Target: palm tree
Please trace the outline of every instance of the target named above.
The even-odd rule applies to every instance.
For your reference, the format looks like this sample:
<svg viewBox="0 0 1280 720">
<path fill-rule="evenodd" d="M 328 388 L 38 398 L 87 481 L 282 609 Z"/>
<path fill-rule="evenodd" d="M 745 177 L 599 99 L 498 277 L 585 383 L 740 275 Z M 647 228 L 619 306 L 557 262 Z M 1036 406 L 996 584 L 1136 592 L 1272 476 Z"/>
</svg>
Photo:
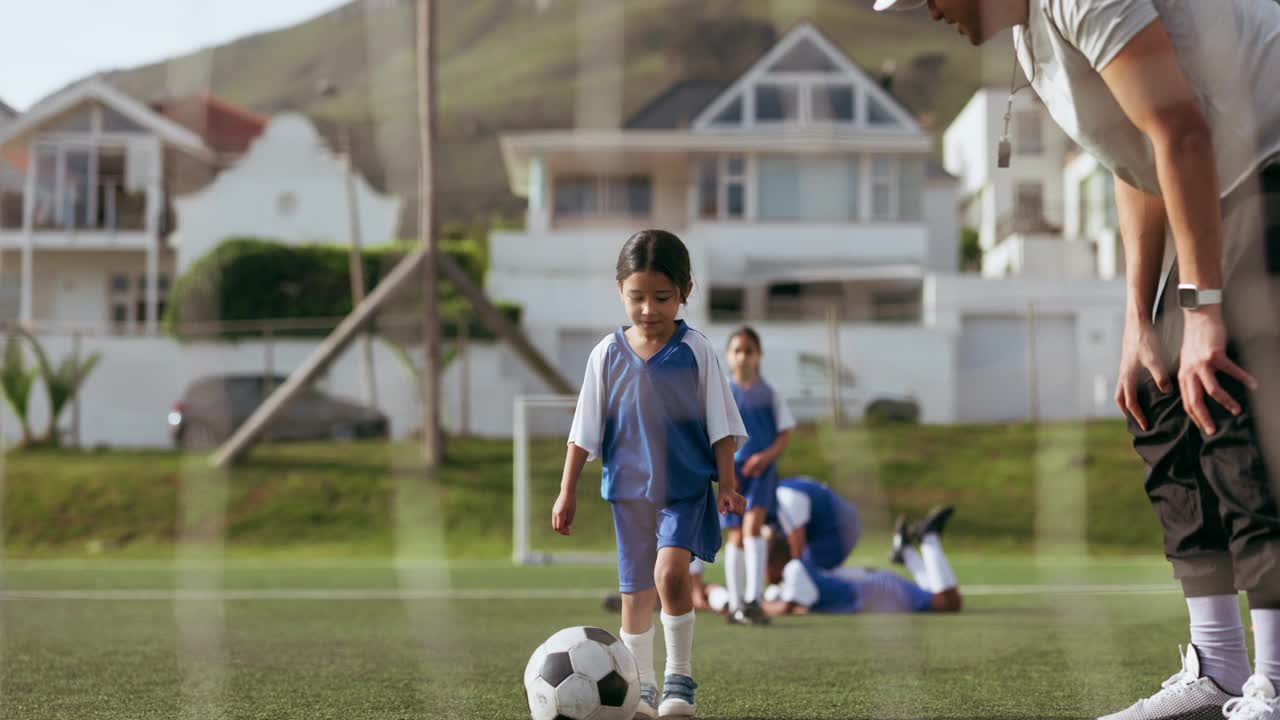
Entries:
<svg viewBox="0 0 1280 720">
<path fill-rule="evenodd" d="M 0 384 L 5 398 L 20 423 L 22 434 L 22 442 L 24 446 L 31 444 L 32 440 L 29 421 L 29 400 L 34 382 L 39 373 L 39 368 L 26 368 L 21 342 L 21 336 L 26 334 L 11 330 L 8 335 L 3 353 L 3 363 L 0 367 Z"/>
<path fill-rule="evenodd" d="M 64 409 L 82 386 L 86 378 L 101 360 L 101 353 L 95 352 L 84 358 L 79 358 L 75 354 L 65 357 L 57 367 L 53 366 L 43 348 L 35 337 L 23 331 L 36 357 L 38 372 L 45 385 L 49 403 L 49 415 L 46 428 L 41 442 L 56 446 L 61 444 L 57 429 L 57 423 Z"/>
</svg>

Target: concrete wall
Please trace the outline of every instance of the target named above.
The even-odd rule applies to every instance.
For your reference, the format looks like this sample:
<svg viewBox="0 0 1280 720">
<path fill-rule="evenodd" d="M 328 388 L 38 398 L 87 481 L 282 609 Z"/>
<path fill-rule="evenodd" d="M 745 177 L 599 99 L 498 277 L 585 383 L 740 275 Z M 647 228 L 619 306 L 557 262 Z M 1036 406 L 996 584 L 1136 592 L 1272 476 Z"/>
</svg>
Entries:
<svg viewBox="0 0 1280 720">
<path fill-rule="evenodd" d="M 223 373 L 265 373 L 268 363 L 266 347 L 261 341 L 180 344 L 170 338 L 87 336 L 81 339 L 81 353 L 101 352 L 102 359 L 82 390 L 80 435 L 83 446 L 107 445 L 117 447 L 167 447 L 170 442 L 165 417 L 191 381 L 207 375 Z M 416 383 L 389 348 L 375 342 L 374 364 L 377 375 L 379 407 L 389 417 L 393 435 L 403 436 L 420 425 L 420 404 Z M 337 361 L 318 387 L 323 391 L 358 402 L 364 397 L 358 355 L 350 349 Z M 299 366 L 318 344 L 310 339 L 272 342 L 273 366 L 275 373 L 287 373 Z M 40 340 L 55 364 L 72 352 L 73 340 L 69 335 L 45 335 Z M 47 403 L 43 385 L 34 389 L 32 409 L 35 428 L 43 429 L 47 418 Z M 3 409 L 4 436 L 11 442 L 19 437 L 17 422 L 7 405 Z M 455 394 L 445 412 L 445 417 L 457 420 L 461 415 Z M 482 387 L 488 384 L 483 365 L 472 374 L 473 382 Z M 69 428 L 73 414 L 68 407 L 61 424 Z M 444 388 L 458 368 L 451 366 L 446 374 Z M 482 409 L 473 405 L 473 413 L 484 418 Z M 472 402 L 485 402 L 486 396 L 479 395 Z M 510 402 L 505 412 L 510 415 Z"/>
<path fill-rule="evenodd" d="M 201 191 L 176 199 L 177 229 L 171 240 L 177 249 L 179 273 L 230 236 L 250 236 L 272 239 L 288 243 L 323 242 L 350 243 L 349 205 L 344 170 L 312 125 L 301 115 L 289 114 L 274 117 L 261 136 L 238 163 Z M 394 241 L 400 200 L 376 193 L 362 177 L 355 178 L 362 243 L 367 246 Z"/>
<path fill-rule="evenodd" d="M 1092 247 L 1084 242 L 1065 241 L 1062 237 L 1055 235 L 1026 235 L 1019 234 L 1008 237 L 983 254 L 982 275 L 989 278 L 1000 278 L 1010 276 L 1049 279 L 1092 278 L 1096 271 Z"/>
</svg>

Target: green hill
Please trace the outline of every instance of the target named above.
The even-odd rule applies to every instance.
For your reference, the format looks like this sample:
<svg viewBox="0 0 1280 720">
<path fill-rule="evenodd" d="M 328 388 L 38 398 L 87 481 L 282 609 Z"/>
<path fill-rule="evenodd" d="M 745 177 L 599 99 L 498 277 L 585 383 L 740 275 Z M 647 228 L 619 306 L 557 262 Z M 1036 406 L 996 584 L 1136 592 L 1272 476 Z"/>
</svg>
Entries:
<svg viewBox="0 0 1280 720">
<path fill-rule="evenodd" d="M 977 52 L 957 35 L 920 13 L 873 13 L 870 0 L 623 0 L 617 5 L 596 0 L 440 0 L 441 211 L 446 220 L 483 220 L 498 214 L 518 218 L 522 205 L 508 192 L 496 137 L 503 131 L 571 127 L 577 90 L 608 79 L 598 64 L 580 67 L 578 38 L 619 8 L 624 14 L 623 118 L 675 82 L 693 77 L 732 80 L 798 20 L 811 19 L 858 63 L 876 74 L 891 61 L 897 68 L 891 90 L 932 128 L 943 128 L 982 82 L 1004 82 L 1009 68 L 1008 42 Z M 338 122 L 353 129 L 360 167 L 378 184 L 411 200 L 417 185 L 414 0 L 357 0 L 349 5 L 290 28 L 252 36 L 160 63 L 107 74 L 110 81 L 142 100 L 208 91 L 266 114 L 296 109 L 308 113 L 330 134 Z M 412 233 L 417 210 L 411 201 L 405 211 L 405 230 Z M 338 92 L 324 98 L 318 89 L 328 81 Z"/>
</svg>

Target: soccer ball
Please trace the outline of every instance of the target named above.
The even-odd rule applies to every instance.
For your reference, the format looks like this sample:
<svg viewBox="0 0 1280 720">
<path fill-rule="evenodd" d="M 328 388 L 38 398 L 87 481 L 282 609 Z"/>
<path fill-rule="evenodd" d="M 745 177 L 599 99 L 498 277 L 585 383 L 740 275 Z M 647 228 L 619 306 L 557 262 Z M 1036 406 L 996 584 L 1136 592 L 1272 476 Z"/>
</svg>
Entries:
<svg viewBox="0 0 1280 720">
<path fill-rule="evenodd" d="M 555 633 L 533 653 L 525 669 L 524 680 L 531 716 L 535 720 L 632 720 L 639 701 L 639 679 L 637 661 L 620 640 L 607 631 L 597 627 L 571 627 Z"/>
</svg>

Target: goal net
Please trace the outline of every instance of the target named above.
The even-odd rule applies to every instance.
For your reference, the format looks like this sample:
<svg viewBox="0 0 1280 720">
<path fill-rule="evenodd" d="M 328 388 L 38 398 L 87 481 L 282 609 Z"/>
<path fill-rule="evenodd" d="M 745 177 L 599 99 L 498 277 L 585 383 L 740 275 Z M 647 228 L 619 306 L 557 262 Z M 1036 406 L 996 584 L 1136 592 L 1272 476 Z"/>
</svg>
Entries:
<svg viewBox="0 0 1280 720">
<path fill-rule="evenodd" d="M 551 511 L 558 494 L 566 451 L 566 444 L 577 400 L 573 395 L 518 396 L 514 402 L 513 433 L 513 559 L 516 564 L 610 564 L 617 562 L 611 508 L 600 498 L 601 464 L 598 460 L 586 464 L 579 481 L 577 493 L 577 510 L 570 537 L 558 535 L 551 527 Z"/>
</svg>

